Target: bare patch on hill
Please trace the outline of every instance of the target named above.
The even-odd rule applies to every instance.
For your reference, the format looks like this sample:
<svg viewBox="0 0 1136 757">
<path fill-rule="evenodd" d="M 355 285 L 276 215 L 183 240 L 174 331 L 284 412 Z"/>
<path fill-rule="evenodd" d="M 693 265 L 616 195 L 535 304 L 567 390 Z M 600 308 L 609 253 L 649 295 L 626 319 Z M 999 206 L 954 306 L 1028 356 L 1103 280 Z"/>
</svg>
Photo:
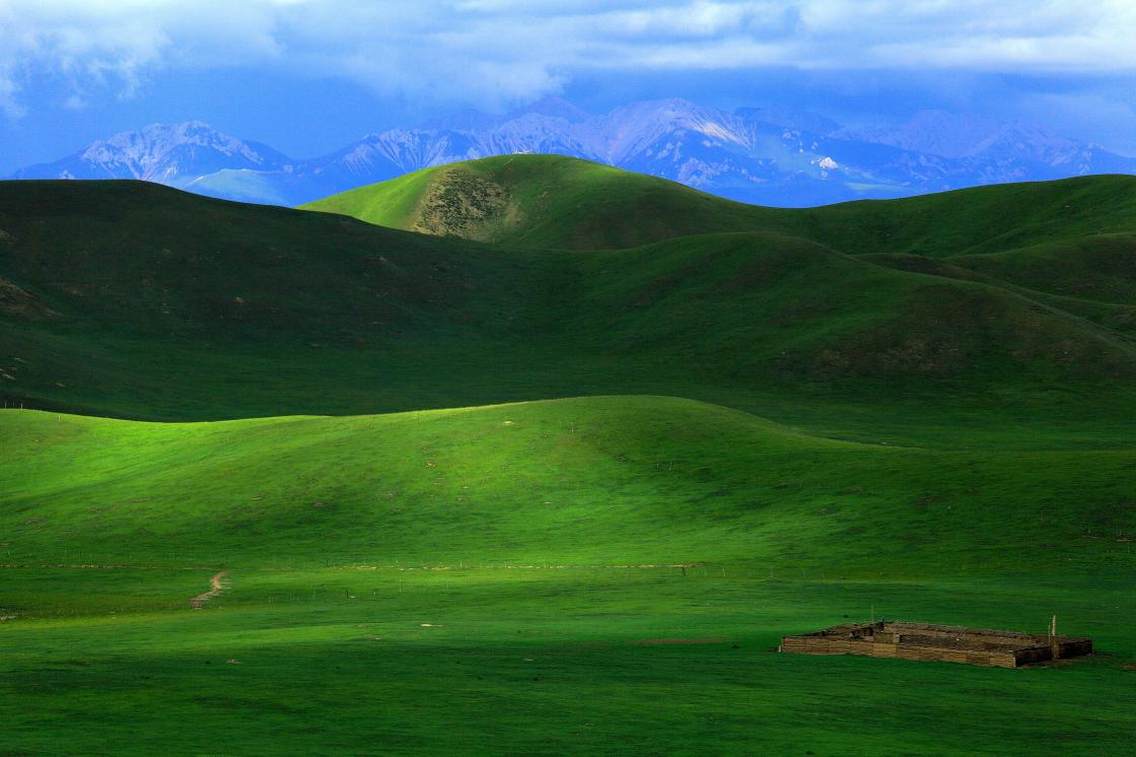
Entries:
<svg viewBox="0 0 1136 757">
<path fill-rule="evenodd" d="M 30 320 L 42 320 L 56 317 L 60 315 L 44 304 L 36 297 L 10 281 L 0 278 L 0 315 L 16 316 Z"/>
<path fill-rule="evenodd" d="M 429 188 L 421 201 L 418 219 L 412 230 L 440 236 L 457 236 L 469 239 L 482 240 L 488 239 L 491 226 L 504 218 L 508 209 L 508 197 L 504 188 L 463 168 L 454 168 L 446 171 Z"/>
</svg>

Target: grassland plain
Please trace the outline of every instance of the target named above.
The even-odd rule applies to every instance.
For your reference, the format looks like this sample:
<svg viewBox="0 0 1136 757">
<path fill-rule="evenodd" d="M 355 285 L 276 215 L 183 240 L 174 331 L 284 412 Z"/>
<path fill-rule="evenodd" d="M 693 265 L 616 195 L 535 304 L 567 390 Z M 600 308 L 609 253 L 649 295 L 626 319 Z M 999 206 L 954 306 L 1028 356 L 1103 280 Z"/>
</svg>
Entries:
<svg viewBox="0 0 1136 757">
<path fill-rule="evenodd" d="M 282 752 L 602 751 L 848 753 L 1123 753 L 1134 729 L 1132 547 L 1136 518 L 1129 485 L 1136 460 L 1132 450 L 963 452 L 852 443 L 815 437 L 734 410 L 676 398 L 610 397 L 376 416 L 291 418 L 171 425 L 16 411 L 0 414 L 11 447 L 3 462 L 3 615 L 15 616 L 0 628 L 6 748 L 18 752 Z M 1054 611 L 1068 632 L 1093 635 L 1101 654 L 1089 661 L 1020 672 L 860 659 L 790 658 L 774 654 L 778 636 L 872 613 L 1010 628 L 1041 628 Z M 222 569 L 230 587 L 197 611 L 189 604 Z M 958 720 L 969 728 L 944 733 L 943 724 Z"/>
<path fill-rule="evenodd" d="M 441 753 L 1130 754 L 1136 726 L 1136 462 L 1132 279 L 1133 179 L 1110 176 L 797 211 L 750 208 L 648 178 L 560 158 L 517 156 L 428 171 L 330 200 L 319 207 L 364 218 L 218 202 L 134 182 L 0 182 L 0 387 L 6 402 L 42 410 L 0 410 L 0 753 Z M 778 637 L 870 615 L 1039 631 L 1056 612 L 1063 632 L 1093 636 L 1100 653 L 1088 660 L 1008 672 L 933 663 L 775 655 Z"/>
</svg>

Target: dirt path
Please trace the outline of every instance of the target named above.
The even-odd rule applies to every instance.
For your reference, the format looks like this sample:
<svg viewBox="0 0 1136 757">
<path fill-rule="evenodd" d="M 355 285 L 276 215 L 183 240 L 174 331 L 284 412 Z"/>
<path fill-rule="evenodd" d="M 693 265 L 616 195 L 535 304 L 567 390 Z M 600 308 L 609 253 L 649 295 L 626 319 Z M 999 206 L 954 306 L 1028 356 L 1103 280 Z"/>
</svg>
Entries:
<svg viewBox="0 0 1136 757">
<path fill-rule="evenodd" d="M 229 587 L 228 575 L 228 571 L 221 571 L 210 578 L 210 590 L 194 597 L 189 600 L 190 606 L 194 609 L 202 609 L 208 601 L 219 595 Z"/>
</svg>

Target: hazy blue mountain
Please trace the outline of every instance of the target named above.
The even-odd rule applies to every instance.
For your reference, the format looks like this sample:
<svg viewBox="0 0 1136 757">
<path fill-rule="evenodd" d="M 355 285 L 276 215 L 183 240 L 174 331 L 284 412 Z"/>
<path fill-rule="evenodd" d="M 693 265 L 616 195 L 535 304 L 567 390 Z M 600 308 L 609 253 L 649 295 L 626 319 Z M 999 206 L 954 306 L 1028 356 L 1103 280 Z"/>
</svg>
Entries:
<svg viewBox="0 0 1136 757">
<path fill-rule="evenodd" d="M 329 155 L 297 162 L 263 145 L 220 133 L 201 123 L 149 126 L 139 132 L 119 134 L 55 163 L 34 166 L 19 172 L 16 178 L 137 178 L 165 183 L 202 194 L 254 202 L 297 204 L 360 185 L 388 179 L 423 167 L 493 155 L 536 152 L 579 157 L 668 178 L 713 193 L 749 202 L 785 206 L 813 205 L 854 199 L 895 197 L 983 184 L 1048 179 L 1095 173 L 1136 173 L 1136 160 L 1032 126 L 939 111 L 921 111 L 906 122 L 868 128 L 848 129 L 824 115 L 771 106 L 726 111 L 676 99 L 635 102 L 595 116 L 559 98 L 548 98 L 524 109 L 498 117 L 468 110 L 414 129 L 394 129 L 372 134 Z"/>
<path fill-rule="evenodd" d="M 177 186 L 184 186 L 201 176 L 223 170 L 284 171 L 291 162 L 286 156 L 260 143 L 245 141 L 220 132 L 201 122 L 196 121 L 177 124 L 153 124 L 135 132 L 125 132 L 93 143 L 81 151 L 55 162 L 31 166 L 15 173 L 14 178 L 139 179 Z"/>
</svg>

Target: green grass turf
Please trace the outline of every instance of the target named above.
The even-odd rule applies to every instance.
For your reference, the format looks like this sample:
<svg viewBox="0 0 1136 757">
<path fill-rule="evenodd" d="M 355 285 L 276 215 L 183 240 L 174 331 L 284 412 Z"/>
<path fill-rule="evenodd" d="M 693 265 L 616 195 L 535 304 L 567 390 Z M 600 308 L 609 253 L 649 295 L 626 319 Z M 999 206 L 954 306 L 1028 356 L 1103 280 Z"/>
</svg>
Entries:
<svg viewBox="0 0 1136 757">
<path fill-rule="evenodd" d="M 234 571 L 231 591 L 199 612 L 174 599 L 201 587 L 150 572 L 108 571 L 86 583 L 75 569 L 40 572 L 33 583 L 16 570 L 3 571 L 9 590 L 72 604 L 72 596 L 51 596 L 52 590 L 88 588 L 105 604 L 74 598 L 93 615 L 9 622 L 0 628 L 0 708 L 6 749 L 18 753 L 476 753 L 886 754 L 1124 754 L 1130 750 L 1134 716 L 1130 590 L 1072 582 L 1040 588 L 1007 581 L 849 581 L 767 577 L 762 569 L 650 570 L 602 569 L 461 570 L 447 571 L 329 570 L 304 572 Z M 773 650 L 782 634 L 867 615 L 875 612 L 1038 629 L 1054 609 L 1070 631 L 1092 633 L 1102 653 L 1057 667 L 1005 670 L 936 663 L 778 655 Z M 123 604 L 107 584 L 125 593 L 167 591 L 147 609 L 109 611 Z M 711 639 L 705 644 L 649 644 L 650 639 Z"/>
<path fill-rule="evenodd" d="M 0 413 L 8 454 L 0 464 L 3 601 L 0 642 L 6 747 L 16 752 L 265 752 L 487 751 L 496 753 L 578 751 L 752 752 L 1119 753 L 1130 741 L 1133 717 L 1132 546 L 1136 525 L 1129 484 L 1136 460 L 1131 450 L 973 452 L 857 444 L 818 438 L 730 409 L 675 398 L 611 397 L 364 417 L 267 419 L 207 424 L 153 424 L 20 411 Z M 773 653 L 778 636 L 871 615 L 1033 630 L 1057 612 L 1064 631 L 1093 635 L 1101 655 L 1061 666 L 1012 671 L 865 659 L 785 657 Z M 209 575 L 226 568 L 232 585 L 203 610 L 189 610 L 189 598 L 207 589 Z M 643 643 L 674 638 L 708 641 L 699 645 Z M 943 726 L 961 719 L 971 724 L 964 733 Z"/>
</svg>

